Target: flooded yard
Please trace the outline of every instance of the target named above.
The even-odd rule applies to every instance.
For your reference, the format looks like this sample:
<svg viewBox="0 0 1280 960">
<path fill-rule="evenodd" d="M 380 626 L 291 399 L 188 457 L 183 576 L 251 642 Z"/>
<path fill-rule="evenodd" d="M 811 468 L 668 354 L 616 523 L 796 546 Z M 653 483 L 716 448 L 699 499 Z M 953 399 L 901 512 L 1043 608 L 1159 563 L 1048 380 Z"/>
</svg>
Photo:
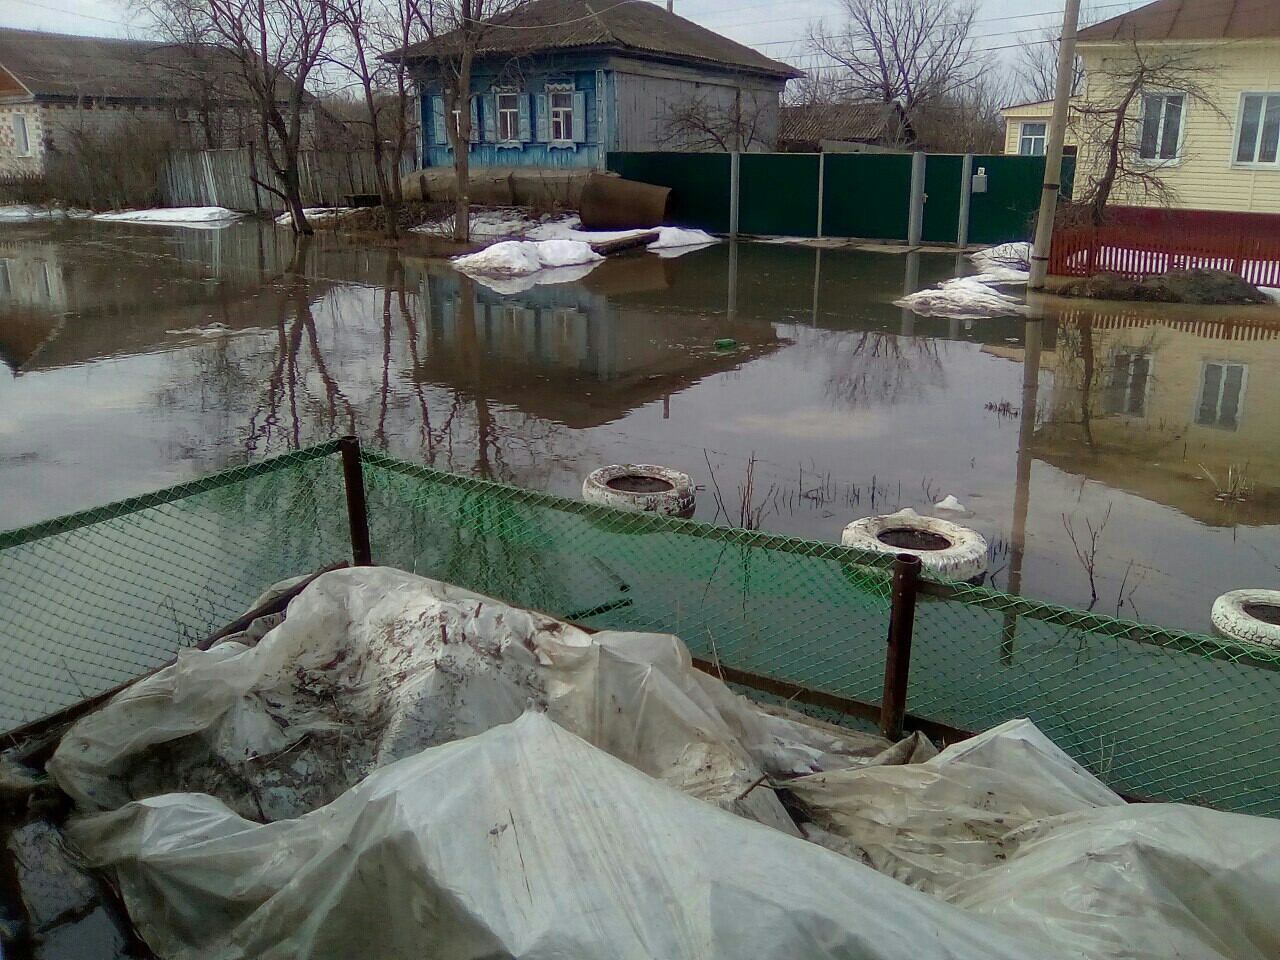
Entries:
<svg viewBox="0 0 1280 960">
<path fill-rule="evenodd" d="M 1276 585 L 1280 571 L 1280 326 L 1249 310 L 1102 305 L 1048 299 L 1042 319 L 955 321 L 920 318 L 891 304 L 901 293 L 971 269 L 957 256 L 723 243 L 670 260 L 643 253 L 609 260 L 577 281 L 502 294 L 439 263 L 350 245 L 328 235 L 296 248 L 288 230 L 253 223 L 216 230 L 73 223 L 0 227 L 0 529 L 16 527 L 354 431 L 369 445 L 434 466 L 574 497 L 593 468 L 615 462 L 663 463 L 691 474 L 700 485 L 696 517 L 834 542 L 854 518 L 911 507 L 924 514 L 949 495 L 968 508 L 958 519 L 989 538 L 993 585 L 1012 592 L 1187 629 L 1207 630 L 1213 597 L 1239 587 Z"/>
</svg>

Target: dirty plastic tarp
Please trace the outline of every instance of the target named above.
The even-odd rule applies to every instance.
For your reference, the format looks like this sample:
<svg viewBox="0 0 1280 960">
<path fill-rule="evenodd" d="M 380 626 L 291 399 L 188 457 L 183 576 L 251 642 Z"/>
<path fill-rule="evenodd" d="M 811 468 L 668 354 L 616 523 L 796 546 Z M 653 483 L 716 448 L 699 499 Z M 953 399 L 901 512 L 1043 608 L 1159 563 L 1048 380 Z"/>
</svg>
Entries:
<svg viewBox="0 0 1280 960">
<path fill-rule="evenodd" d="M 818 821 L 807 831 L 812 839 L 972 913 L 1045 938 L 1076 956 L 1102 960 L 1164 960 L 1171 957 L 1211 960 L 1261 960 L 1280 956 L 1280 823 L 1175 804 L 1128 804 L 1065 754 L 1027 720 L 1012 721 L 949 748 L 923 763 L 896 766 L 874 765 L 799 778 L 788 785 Z"/>
<path fill-rule="evenodd" d="M 377 771 L 333 803 L 298 819 L 263 825 L 247 821 L 212 797 L 185 793 L 140 801 L 76 825 L 70 836 L 99 866 L 114 870 L 130 914 L 150 946 L 169 960 L 309 957 L 462 960 L 503 957 L 527 960 L 650 958 L 704 960 L 857 958 L 861 960 L 1054 960 L 1068 955 L 899 884 L 854 861 L 679 793 L 575 737 L 540 713 L 528 712 L 511 724 L 428 750 Z"/>
<path fill-rule="evenodd" d="M 593 634 L 543 615 L 513 608 L 471 592 L 388 568 L 361 568 L 325 573 L 290 603 L 287 619 L 254 645 L 229 641 L 206 651 L 185 651 L 177 663 L 140 682 L 68 731 L 48 770 L 85 813 L 114 809 L 133 799 L 173 792 L 202 792 L 218 797 L 242 815 L 262 822 L 292 818 L 331 802 L 375 769 L 429 747 L 477 734 L 519 717 L 529 703 L 546 710 L 551 719 L 600 748 L 683 791 L 790 833 L 796 829 L 771 789 L 749 789 L 764 773 L 792 775 L 823 770 L 880 748 L 879 741 L 850 732 L 844 740 L 808 725 L 767 714 L 692 666 L 686 647 L 673 635 L 606 633 Z"/>
</svg>

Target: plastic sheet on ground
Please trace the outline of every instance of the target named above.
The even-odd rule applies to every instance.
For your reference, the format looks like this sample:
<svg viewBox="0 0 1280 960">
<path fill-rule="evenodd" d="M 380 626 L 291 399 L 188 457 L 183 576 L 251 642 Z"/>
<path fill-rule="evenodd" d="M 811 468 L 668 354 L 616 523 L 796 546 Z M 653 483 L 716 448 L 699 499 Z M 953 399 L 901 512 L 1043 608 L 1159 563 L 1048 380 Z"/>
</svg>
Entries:
<svg viewBox="0 0 1280 960">
<path fill-rule="evenodd" d="M 96 864 L 114 871 L 133 919 L 153 950 L 172 960 L 306 957 L 459 960 L 502 957 L 529 960 L 620 958 L 936 960 L 1052 959 L 1069 955 L 895 883 L 856 862 L 684 796 L 584 742 L 535 712 L 506 726 L 428 750 L 377 771 L 332 804 L 299 819 L 263 825 L 248 821 L 209 796 L 182 794 L 141 801 L 77 825 L 71 836 Z"/>
<path fill-rule="evenodd" d="M 549 617 L 511 607 L 460 589 L 387 568 L 359 568 L 323 574 L 289 605 L 287 619 L 252 646 L 236 641 L 182 654 L 177 663 L 136 684 L 67 732 L 48 770 L 84 811 L 110 810 L 136 798 L 175 792 L 203 792 L 217 797 L 248 818 L 270 821 L 292 818 L 332 801 L 375 769 L 432 746 L 475 735 L 518 717 L 533 703 L 565 728 L 669 785 L 790 833 L 797 831 L 771 789 L 747 790 L 765 773 L 792 775 L 830 768 L 875 752 L 877 741 L 850 733 L 846 739 L 759 710 L 715 679 L 693 669 L 686 647 L 668 634 L 588 633 Z"/>
<path fill-rule="evenodd" d="M 1280 956 L 1280 917 L 1273 906 L 1280 895 L 1280 823 L 1174 804 L 1128 804 L 1058 749 L 1027 720 L 1008 722 L 919 764 L 869 767 L 802 778 L 788 785 L 817 818 L 807 832 L 812 839 L 972 913 L 1039 936 L 1076 956 L 1099 960 L 1162 960 L 1172 957 L 1211 960 L 1259 960 Z"/>
</svg>

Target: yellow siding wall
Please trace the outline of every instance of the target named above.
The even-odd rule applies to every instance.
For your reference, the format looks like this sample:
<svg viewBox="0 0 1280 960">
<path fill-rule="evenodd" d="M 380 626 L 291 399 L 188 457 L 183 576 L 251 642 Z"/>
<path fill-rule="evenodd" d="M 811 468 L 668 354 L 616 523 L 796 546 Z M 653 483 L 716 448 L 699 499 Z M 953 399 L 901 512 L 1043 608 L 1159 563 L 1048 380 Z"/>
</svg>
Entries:
<svg viewBox="0 0 1280 960">
<path fill-rule="evenodd" d="M 1202 44 L 1192 48 L 1216 69 L 1204 79 L 1225 119 L 1203 103 L 1190 102 L 1186 109 L 1182 159 L 1160 171 L 1162 179 L 1176 193 L 1173 205 L 1179 208 L 1280 214 L 1280 167 L 1262 169 L 1236 166 L 1234 160 L 1236 150 L 1235 135 L 1242 92 L 1280 92 L 1280 40 Z M 1108 80 L 1100 73 L 1104 57 L 1123 55 L 1122 49 L 1099 46 L 1081 47 L 1086 73 L 1086 100 L 1108 102 L 1101 85 Z M 1087 143 L 1081 147 L 1080 172 L 1094 168 L 1098 160 Z M 1120 203 L 1143 204 L 1142 197 L 1115 195 Z"/>
</svg>

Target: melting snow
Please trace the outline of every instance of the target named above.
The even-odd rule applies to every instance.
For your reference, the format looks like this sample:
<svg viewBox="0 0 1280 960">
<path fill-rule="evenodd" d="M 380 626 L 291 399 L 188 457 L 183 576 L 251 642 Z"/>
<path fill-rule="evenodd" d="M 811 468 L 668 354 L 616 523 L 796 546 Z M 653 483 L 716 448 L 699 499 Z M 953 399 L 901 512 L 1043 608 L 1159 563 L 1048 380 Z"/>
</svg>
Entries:
<svg viewBox="0 0 1280 960">
<path fill-rule="evenodd" d="M 934 316 L 959 319 L 980 319 L 1025 314 L 1028 308 L 1020 299 L 1001 293 L 983 281 L 984 277 L 965 277 L 945 281 L 938 287 L 917 292 L 895 301 L 895 305 L 908 308 L 921 316 Z"/>
<path fill-rule="evenodd" d="M 1029 281 L 1029 274 L 1032 244 L 1025 242 L 1015 242 L 1002 244 L 975 252 L 970 258 L 979 269 L 982 282 L 989 283 L 1016 283 Z"/>
<path fill-rule="evenodd" d="M 574 216 L 534 219 L 515 209 L 481 211 L 472 218 L 471 232 L 473 239 L 479 241 L 515 238 L 532 241 L 570 240 L 593 244 L 638 237 L 654 232 L 649 229 L 636 229 L 613 231 L 594 231 L 582 229 L 580 217 Z M 675 257 L 719 241 L 706 231 L 669 226 L 656 227 L 659 238 L 647 246 L 662 257 Z M 427 225 L 415 229 L 425 232 L 436 232 L 439 225 Z"/>
<path fill-rule="evenodd" d="M 92 219 L 103 221 L 214 228 L 226 226 L 242 217 L 241 213 L 222 207 L 198 207 L 158 208 L 95 214 Z"/>
<path fill-rule="evenodd" d="M 935 504 L 935 509 L 941 511 L 945 511 L 961 513 L 968 512 L 966 506 L 962 503 L 953 495 L 948 495 L 942 500 Z"/>
</svg>

